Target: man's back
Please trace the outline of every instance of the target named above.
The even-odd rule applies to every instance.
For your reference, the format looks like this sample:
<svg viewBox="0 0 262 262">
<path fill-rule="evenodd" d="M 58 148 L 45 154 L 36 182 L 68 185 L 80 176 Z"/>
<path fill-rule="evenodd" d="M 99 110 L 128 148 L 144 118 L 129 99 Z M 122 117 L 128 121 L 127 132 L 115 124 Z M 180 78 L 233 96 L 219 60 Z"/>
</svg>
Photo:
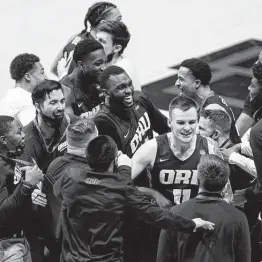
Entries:
<svg viewBox="0 0 262 262">
<path fill-rule="evenodd" d="M 201 218 L 215 223 L 215 230 L 210 232 L 199 231 L 190 234 L 177 232 L 174 231 L 162 230 L 159 242 L 157 262 L 169 262 L 173 261 L 180 262 L 234 262 L 249 262 L 250 260 L 250 251 L 251 253 L 248 223 L 244 214 L 231 205 L 221 200 L 203 199 L 194 198 L 180 205 L 173 207 L 172 211 L 190 218 L 195 217 L 201 217 Z"/>
</svg>

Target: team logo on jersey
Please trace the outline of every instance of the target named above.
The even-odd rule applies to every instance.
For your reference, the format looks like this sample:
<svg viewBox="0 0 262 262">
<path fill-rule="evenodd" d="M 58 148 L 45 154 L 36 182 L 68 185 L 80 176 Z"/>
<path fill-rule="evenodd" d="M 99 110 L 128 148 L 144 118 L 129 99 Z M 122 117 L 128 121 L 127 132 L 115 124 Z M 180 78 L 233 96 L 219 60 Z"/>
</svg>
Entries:
<svg viewBox="0 0 262 262">
<path fill-rule="evenodd" d="M 151 125 L 149 117 L 146 111 L 143 116 L 139 119 L 138 123 L 138 127 L 134 136 L 132 140 L 131 139 L 130 147 L 131 145 L 132 155 L 136 151 L 139 145 L 143 140 L 147 140 L 146 136 L 145 138 L 146 133 L 151 127 Z"/>
<path fill-rule="evenodd" d="M 61 152 L 67 149 L 67 141 L 62 142 L 64 143 L 59 144 L 58 149 L 59 152 Z"/>
<path fill-rule="evenodd" d="M 101 181 L 97 179 L 91 178 L 86 178 L 85 181 L 86 184 L 95 185 L 101 184 L 100 183 Z"/>
</svg>

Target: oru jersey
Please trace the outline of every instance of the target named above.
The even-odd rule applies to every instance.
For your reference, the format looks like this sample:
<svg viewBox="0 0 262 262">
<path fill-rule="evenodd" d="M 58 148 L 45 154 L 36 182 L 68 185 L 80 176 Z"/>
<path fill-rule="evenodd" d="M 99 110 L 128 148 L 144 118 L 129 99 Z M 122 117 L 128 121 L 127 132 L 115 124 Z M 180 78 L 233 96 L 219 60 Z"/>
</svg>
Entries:
<svg viewBox="0 0 262 262">
<path fill-rule="evenodd" d="M 177 202 L 181 203 L 186 201 L 197 196 L 199 187 L 197 177 L 197 166 L 199 162 L 202 155 L 209 154 L 216 154 L 215 149 L 215 142 L 210 139 L 197 135 L 196 147 L 192 155 L 187 159 L 182 161 L 175 156 L 169 145 L 167 134 L 166 134 L 156 137 L 157 145 L 157 152 L 155 161 L 153 169 L 151 171 L 151 178 L 152 188 L 158 191 L 169 200 L 173 203 Z"/>
</svg>

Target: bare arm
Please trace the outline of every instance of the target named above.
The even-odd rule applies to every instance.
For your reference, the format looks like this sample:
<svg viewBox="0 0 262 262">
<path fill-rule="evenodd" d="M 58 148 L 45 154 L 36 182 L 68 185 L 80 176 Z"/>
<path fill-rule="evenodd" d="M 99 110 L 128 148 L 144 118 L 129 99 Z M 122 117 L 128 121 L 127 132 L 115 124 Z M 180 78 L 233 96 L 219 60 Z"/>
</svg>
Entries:
<svg viewBox="0 0 262 262">
<path fill-rule="evenodd" d="M 157 151 L 157 144 L 156 139 L 153 139 L 148 141 L 139 148 L 133 156 L 132 159 L 132 171 L 131 178 L 132 180 L 136 178 L 147 166 L 153 167 L 154 164 Z"/>
<path fill-rule="evenodd" d="M 253 118 L 242 112 L 238 118 L 236 122 L 236 126 L 239 132 L 241 138 L 243 136 L 248 129 L 252 126 L 254 122 Z"/>
</svg>

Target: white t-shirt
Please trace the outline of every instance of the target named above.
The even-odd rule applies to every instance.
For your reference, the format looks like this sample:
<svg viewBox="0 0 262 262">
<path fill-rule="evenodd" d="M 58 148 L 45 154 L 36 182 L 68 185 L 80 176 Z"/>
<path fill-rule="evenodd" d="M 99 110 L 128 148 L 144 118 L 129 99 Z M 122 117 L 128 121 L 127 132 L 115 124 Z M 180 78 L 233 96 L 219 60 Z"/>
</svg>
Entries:
<svg viewBox="0 0 262 262">
<path fill-rule="evenodd" d="M 124 69 L 131 79 L 133 84 L 134 90 L 142 91 L 141 90 L 141 86 L 138 75 L 135 68 L 134 67 L 129 59 L 125 58 L 121 56 L 114 62 L 114 66 L 115 65 Z"/>
<path fill-rule="evenodd" d="M 0 115 L 8 115 L 13 117 L 20 121 L 23 126 L 27 125 L 29 123 L 34 119 L 36 114 L 36 110 L 32 102 L 31 93 L 25 90 L 20 87 L 17 87 L 9 89 L 6 95 L 0 102 Z"/>
</svg>

